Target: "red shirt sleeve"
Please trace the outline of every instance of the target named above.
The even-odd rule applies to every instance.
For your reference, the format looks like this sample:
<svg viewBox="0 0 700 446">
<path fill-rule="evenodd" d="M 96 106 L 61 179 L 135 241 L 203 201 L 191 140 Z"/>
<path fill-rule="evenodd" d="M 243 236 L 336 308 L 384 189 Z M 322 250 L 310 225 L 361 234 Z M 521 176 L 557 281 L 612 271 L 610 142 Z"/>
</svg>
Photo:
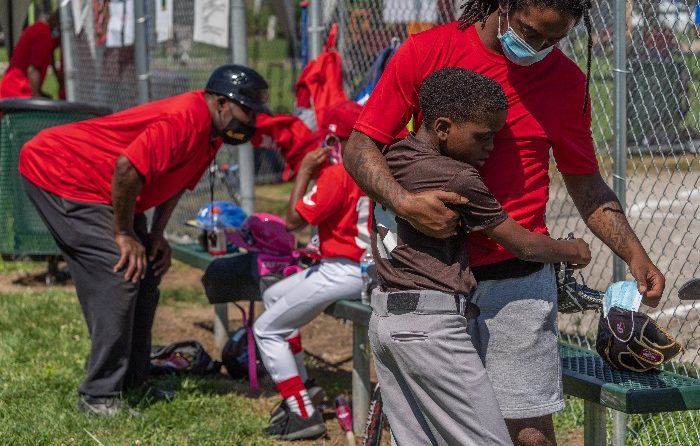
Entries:
<svg viewBox="0 0 700 446">
<path fill-rule="evenodd" d="M 384 144 L 389 144 L 393 142 L 396 136 L 400 134 L 410 120 L 414 112 L 418 107 L 418 92 L 422 80 L 417 63 L 421 59 L 417 54 L 413 38 L 409 38 L 399 48 L 388 64 L 379 81 L 372 92 L 358 120 L 355 125 L 354 129 Z"/>
<path fill-rule="evenodd" d="M 186 158 L 188 146 L 188 127 L 171 122 L 161 120 L 151 124 L 127 147 L 123 153 L 140 173 L 144 176 L 144 184 L 149 184 L 157 177 Z"/>
<path fill-rule="evenodd" d="M 558 169 L 562 174 L 583 175 L 594 173 L 599 170 L 591 129 L 591 105 L 589 100 L 585 114 L 583 110 L 583 106 L 585 94 L 585 79 L 582 75 L 582 80 L 571 90 L 571 94 L 560 101 L 556 121 L 549 132 L 552 140 L 552 150 Z"/>
<path fill-rule="evenodd" d="M 301 199 L 297 201 L 295 208 L 300 215 L 310 224 L 317 225 L 336 212 L 343 205 L 343 199 L 342 184 L 337 176 L 333 174 L 333 169 L 325 168 L 322 172 L 312 189 Z"/>
</svg>

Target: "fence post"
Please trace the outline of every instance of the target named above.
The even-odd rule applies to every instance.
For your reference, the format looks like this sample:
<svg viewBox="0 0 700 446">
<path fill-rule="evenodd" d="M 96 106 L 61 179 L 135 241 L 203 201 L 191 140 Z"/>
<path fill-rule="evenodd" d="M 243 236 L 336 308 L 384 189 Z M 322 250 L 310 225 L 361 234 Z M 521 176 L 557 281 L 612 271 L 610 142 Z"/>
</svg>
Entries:
<svg viewBox="0 0 700 446">
<path fill-rule="evenodd" d="M 243 0 L 230 0 L 229 36 L 230 62 L 247 66 L 247 47 L 245 15 L 245 6 Z M 254 179 L 255 172 L 253 146 L 248 143 L 237 146 L 238 165 L 239 163 L 241 204 L 245 212 L 249 215 L 254 212 Z M 217 346 L 221 347 L 226 343 L 228 336 L 228 304 L 215 304 L 214 335 Z"/>
<path fill-rule="evenodd" d="M 308 60 L 313 60 L 321 53 L 321 42 L 322 38 L 321 33 L 323 32 L 324 28 L 321 23 L 321 0 L 309 0 L 308 19 L 309 49 Z"/>
<path fill-rule="evenodd" d="M 622 210 L 626 213 L 627 126 L 627 75 L 629 71 L 627 67 L 627 16 L 626 12 L 627 0 L 615 0 L 614 19 L 614 95 L 614 122 L 615 144 L 614 158 L 613 189 L 619 200 Z M 613 446 L 624 446 L 626 438 L 627 422 L 627 415 L 621 412 L 613 411 Z M 621 258 L 614 256 L 613 261 L 613 282 L 624 280 L 626 275 L 627 266 Z"/>
<path fill-rule="evenodd" d="M 61 53 L 63 58 L 64 84 L 67 101 L 76 101 L 75 92 L 75 67 L 73 59 L 74 44 L 73 40 L 74 34 L 74 27 L 71 6 L 70 2 L 63 1 L 60 5 L 61 35 Z"/>
<path fill-rule="evenodd" d="M 134 0 L 134 8 L 135 32 L 134 36 L 135 40 L 135 66 L 137 79 L 138 97 L 138 103 L 143 104 L 149 102 L 150 98 L 149 93 L 149 83 L 147 46 L 146 23 L 146 12 L 144 0 Z"/>
<path fill-rule="evenodd" d="M 245 5 L 243 0 L 231 0 L 230 7 L 230 33 L 229 33 L 232 63 L 243 65 L 247 65 L 247 41 L 245 11 Z M 241 186 L 242 208 L 249 214 L 253 213 L 255 208 L 254 201 L 255 170 L 253 148 L 250 143 L 248 143 L 237 146 Z"/>
</svg>

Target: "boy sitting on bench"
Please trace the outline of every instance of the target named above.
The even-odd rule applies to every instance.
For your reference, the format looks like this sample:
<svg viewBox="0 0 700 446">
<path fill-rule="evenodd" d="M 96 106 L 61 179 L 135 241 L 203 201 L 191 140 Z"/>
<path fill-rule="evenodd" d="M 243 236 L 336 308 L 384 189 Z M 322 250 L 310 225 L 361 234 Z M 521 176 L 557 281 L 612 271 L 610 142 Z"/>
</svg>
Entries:
<svg viewBox="0 0 700 446">
<path fill-rule="evenodd" d="M 290 198 L 286 218 L 287 230 L 294 231 L 310 224 L 318 226 L 322 259 L 320 264 L 288 277 L 269 288 L 262 296 L 266 310 L 254 324 L 254 332 L 261 357 L 283 399 L 280 405 L 271 415 L 270 424 L 264 431 L 278 440 L 294 440 L 320 437 L 325 434 L 326 428 L 321 414 L 314 406 L 313 397 L 323 391 L 308 382 L 299 330 L 336 300 L 358 298 L 363 284 L 358 261 L 369 245 L 369 200 L 346 172 L 341 162 L 330 166 L 328 160 L 339 161 L 341 147 L 347 140 L 362 107 L 348 100 L 328 110 L 320 131 L 327 134 L 324 146 L 308 153 L 301 163 Z M 317 174 L 316 183 L 307 194 L 308 185 Z"/>
</svg>

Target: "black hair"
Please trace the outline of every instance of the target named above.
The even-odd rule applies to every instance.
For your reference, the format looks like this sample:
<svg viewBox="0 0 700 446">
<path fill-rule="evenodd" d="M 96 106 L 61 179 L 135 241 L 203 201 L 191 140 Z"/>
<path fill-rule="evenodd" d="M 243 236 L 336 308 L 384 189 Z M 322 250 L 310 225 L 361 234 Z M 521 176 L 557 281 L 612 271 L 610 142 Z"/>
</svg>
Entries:
<svg viewBox="0 0 700 446">
<path fill-rule="evenodd" d="M 441 69 L 430 74 L 422 83 L 419 93 L 419 104 L 422 111 L 425 125 L 429 127 L 440 117 L 446 117 L 456 123 L 471 122 L 484 122 L 490 115 L 499 111 L 507 110 L 508 106 L 507 98 L 500 84 L 496 81 L 485 76 L 463 68 L 451 67 Z"/>
<path fill-rule="evenodd" d="M 463 30 L 479 21 L 482 22 L 482 28 L 488 16 L 497 10 L 501 4 L 509 11 L 516 11 L 530 6 L 552 8 L 560 12 L 568 14 L 575 18 L 577 23 L 582 17 L 587 31 L 587 57 L 586 88 L 583 109 L 585 114 L 590 96 L 589 90 L 590 84 L 592 41 L 592 26 L 591 22 L 590 11 L 592 4 L 591 0 L 466 0 L 461 6 L 463 11 L 459 19 L 459 28 Z"/>
</svg>

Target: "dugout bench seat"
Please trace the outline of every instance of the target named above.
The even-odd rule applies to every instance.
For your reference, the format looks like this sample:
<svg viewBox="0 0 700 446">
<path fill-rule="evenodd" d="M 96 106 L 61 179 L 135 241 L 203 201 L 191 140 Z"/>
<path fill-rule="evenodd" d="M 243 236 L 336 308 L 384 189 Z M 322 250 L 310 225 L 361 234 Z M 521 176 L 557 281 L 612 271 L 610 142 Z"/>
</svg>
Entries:
<svg viewBox="0 0 700 446">
<path fill-rule="evenodd" d="M 172 257 L 179 261 L 196 268 L 206 271 L 211 263 L 228 257 L 240 255 L 239 253 L 234 253 L 221 256 L 211 256 L 197 243 L 181 244 L 171 243 Z M 225 304 L 214 304 L 214 322 L 213 326 L 215 341 L 218 347 L 223 347 L 228 338 L 228 306 Z"/>
<path fill-rule="evenodd" d="M 584 400 L 584 446 L 598 446 L 606 444 L 606 407 L 625 414 L 643 414 L 700 409 L 700 380 L 664 371 L 641 374 L 614 370 L 594 351 L 560 341 L 560 350 L 564 393 Z M 353 365 L 352 380 L 354 429 L 356 433 L 363 433 L 370 395 L 369 367 L 371 353 L 367 332 L 371 309 L 358 301 L 342 300 L 328 307 L 325 312 L 333 317 L 351 321 L 353 325 Z"/>
</svg>

